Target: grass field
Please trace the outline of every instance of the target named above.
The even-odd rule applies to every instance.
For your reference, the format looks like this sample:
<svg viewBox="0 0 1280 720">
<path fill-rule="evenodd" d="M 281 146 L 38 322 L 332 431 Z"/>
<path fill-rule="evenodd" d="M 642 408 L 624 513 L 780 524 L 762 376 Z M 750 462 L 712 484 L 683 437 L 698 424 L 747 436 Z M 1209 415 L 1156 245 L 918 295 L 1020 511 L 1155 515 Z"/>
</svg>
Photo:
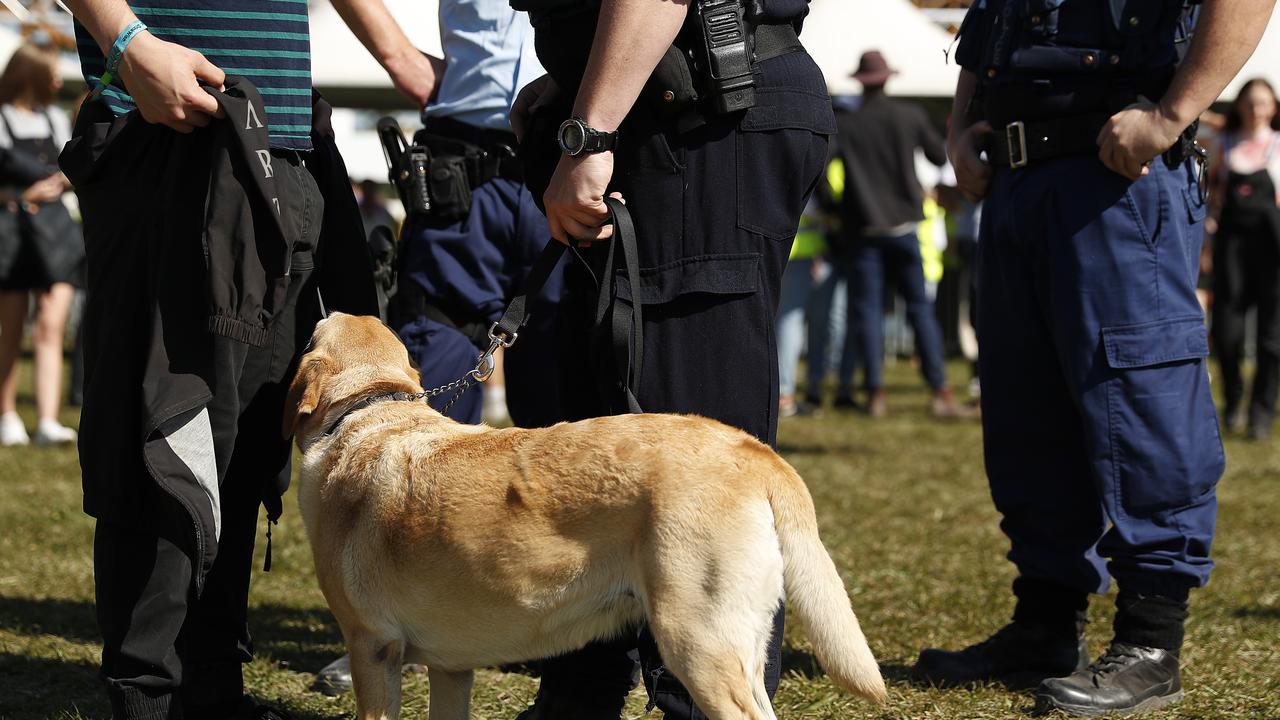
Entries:
<svg viewBox="0 0 1280 720">
<path fill-rule="evenodd" d="M 824 536 L 891 687 L 889 704 L 875 708 L 837 691 L 811 661 L 802 627 L 793 622 L 788 629 L 787 672 L 776 701 L 779 718 L 845 719 L 866 718 L 1001 718 L 1022 716 L 1031 706 L 1030 695 L 992 687 L 952 691 L 914 687 L 903 674 L 923 646 L 969 644 L 1004 623 L 1013 609 L 1008 589 L 1013 577 L 983 477 L 980 430 L 976 422 L 939 423 L 924 416 L 925 395 L 908 365 L 890 367 L 891 417 L 881 421 L 828 411 L 821 417 L 784 419 L 780 433 L 781 451 L 806 479 L 815 499 Z M 94 614 L 91 557 L 92 521 L 81 513 L 78 463 L 73 449 L 0 449 L 0 718 L 106 718 L 109 714 L 95 673 L 99 652 Z M 1280 548 L 1275 529 L 1280 510 L 1280 440 L 1263 445 L 1228 439 L 1228 472 L 1222 483 L 1216 574 L 1208 587 L 1195 593 L 1184 655 L 1185 702 L 1157 718 L 1280 718 Z M 246 670 L 251 693 L 308 720 L 349 717 L 355 712 L 352 697 L 330 700 L 306 690 L 311 674 L 342 651 L 339 636 L 314 581 L 300 518 L 291 495 L 274 541 L 274 570 L 255 577 L 251 616 L 258 657 Z M 479 720 L 509 720 L 532 699 L 537 681 L 522 675 L 483 670 L 477 677 L 473 716 Z M 1097 597 L 1091 610 L 1090 649 L 1099 653 L 1110 634 L 1111 600 Z M 423 676 L 406 677 L 406 717 L 425 717 L 428 688 Z M 643 692 L 636 692 L 626 717 L 644 716 Z M 32 421 L 29 403 L 21 411 Z"/>
</svg>

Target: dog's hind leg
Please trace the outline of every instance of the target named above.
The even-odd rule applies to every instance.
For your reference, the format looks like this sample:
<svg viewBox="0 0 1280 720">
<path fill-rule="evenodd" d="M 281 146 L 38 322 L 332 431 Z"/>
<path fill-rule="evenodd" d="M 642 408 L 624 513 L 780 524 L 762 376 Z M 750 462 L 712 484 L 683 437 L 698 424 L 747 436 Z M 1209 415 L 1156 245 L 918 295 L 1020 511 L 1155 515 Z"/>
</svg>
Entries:
<svg viewBox="0 0 1280 720">
<path fill-rule="evenodd" d="M 347 636 L 348 650 L 351 656 L 352 676 L 359 720 L 396 720 L 399 716 L 401 697 L 401 673 L 404 651 L 404 641 L 380 638 L 372 634 L 357 633 Z"/>
<path fill-rule="evenodd" d="M 776 612 L 783 595 L 782 560 L 767 512 L 749 506 L 738 521 L 729 523 L 735 534 L 710 538 L 692 549 L 656 558 L 646 566 L 650 627 L 666 667 L 679 678 L 710 720 L 776 720 L 764 686 L 766 649 Z"/>
<path fill-rule="evenodd" d="M 469 720 L 469 705 L 474 675 L 472 670 L 453 672 L 429 667 L 429 720 Z"/>
</svg>

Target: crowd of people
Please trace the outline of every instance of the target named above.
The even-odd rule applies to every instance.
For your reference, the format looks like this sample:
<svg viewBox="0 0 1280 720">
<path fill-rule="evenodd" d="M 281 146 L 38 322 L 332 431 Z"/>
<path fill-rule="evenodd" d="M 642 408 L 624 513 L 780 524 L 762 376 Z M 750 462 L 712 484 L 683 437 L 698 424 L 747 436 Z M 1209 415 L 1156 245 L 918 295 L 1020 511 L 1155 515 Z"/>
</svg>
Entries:
<svg viewBox="0 0 1280 720">
<path fill-rule="evenodd" d="M 278 430 L 288 381 L 309 331 L 327 310 L 383 315 L 407 346 L 429 389 L 465 376 L 527 278 L 542 272 L 528 325 L 505 358 L 505 401 L 512 423 L 529 427 L 628 411 L 701 413 L 775 444 L 779 418 L 823 406 L 829 368 L 836 369 L 834 406 L 885 416 L 885 303 L 890 290 L 901 296 L 934 417 L 983 416 L 988 477 L 1019 574 L 1014 621 L 987 640 L 958 651 L 925 650 L 914 672 L 937 684 L 992 680 L 1029 671 L 1048 676 L 1037 702 L 1080 714 L 1160 705 L 1180 698 L 1178 661 L 1190 590 L 1207 582 L 1222 451 L 1204 363 L 1209 348 L 1199 299 L 1211 303 L 1212 336 L 1222 366 L 1224 427 L 1264 440 L 1272 423 L 1280 377 L 1280 135 L 1275 92 L 1264 80 L 1247 83 L 1213 137 L 1204 195 L 1190 127 L 1253 48 L 1225 35 L 1221 3 L 1205 2 L 1204 33 L 1175 74 L 1173 30 L 1187 18 L 1130 19 L 1135 39 L 1069 38 L 1114 50 L 1110 64 L 1150 85 L 1067 118 L 1090 132 L 1066 131 L 1052 92 L 1087 105 L 1089 80 L 1061 70 L 1076 48 L 1052 44 L 1040 18 L 1023 28 L 984 21 L 1002 0 L 975 5 L 956 52 L 963 71 L 946 133 L 918 106 L 890 97 L 891 60 L 872 50 L 860 58 L 861 96 L 830 102 L 821 73 L 796 36 L 806 2 L 757 1 L 752 105 L 673 80 L 699 71 L 679 48 L 696 34 L 682 4 L 617 4 L 604 13 L 569 0 L 440 0 L 442 59 L 421 54 L 380 0 L 334 0 L 340 15 L 424 115 L 413 143 L 430 151 L 430 212 L 403 191 L 408 217 L 394 253 L 398 282 L 389 303 L 378 299 L 364 238 L 390 218 L 375 186 L 352 187 L 327 125 L 328 105 L 311 87 L 305 3 L 265 13 L 249 0 L 216 11 L 182 0 L 132 7 L 121 0 L 73 0 L 82 66 L 90 91 L 74 124 L 57 108 L 53 50 L 31 43 L 17 50 L 0 79 L 0 444 L 30 441 L 14 402 L 20 341 L 32 307 L 39 444 L 76 440 L 58 421 L 66 315 L 77 285 L 88 285 L 83 345 L 88 369 L 80 442 L 86 510 L 97 519 L 94 553 L 104 677 L 115 717 L 280 718 L 280 712 L 245 701 L 240 665 L 251 656 L 246 603 L 259 504 L 276 520 L 289 476 L 289 451 Z M 543 662 L 540 693 L 521 719 L 617 717 L 638 676 L 668 718 L 704 718 L 643 629 Z M 947 382 L 942 331 L 934 304 L 943 247 L 962 260 L 980 343 L 980 407 L 959 400 Z M 1115 577 L 1120 585 L 1115 642 L 1091 665 L 1081 635 L 1089 596 Z M 348 657 L 319 671 L 316 689 L 340 693 L 352 685 Z M 1254 394 L 1244 405 L 1245 317 L 1256 315 Z M 779 682 L 783 609 L 778 607 L 764 678 L 771 694 Z M 636 244 L 612 242 L 615 197 L 636 217 Z M 449 408 L 461 422 L 480 422 L 484 390 L 472 391 Z M 916 154 L 952 173 L 934 189 L 920 185 Z M 554 267 L 539 268 L 539 252 L 555 241 L 576 247 Z M 62 198 L 75 186 L 83 216 L 83 239 Z M 1133 267 L 1150 267 L 1158 282 L 1135 282 Z M 1208 213 L 1209 241 L 1201 258 L 1201 219 Z M 1036 51 L 1011 56 L 999 49 L 1013 43 Z M 797 375 L 807 345 L 807 383 Z"/>
</svg>

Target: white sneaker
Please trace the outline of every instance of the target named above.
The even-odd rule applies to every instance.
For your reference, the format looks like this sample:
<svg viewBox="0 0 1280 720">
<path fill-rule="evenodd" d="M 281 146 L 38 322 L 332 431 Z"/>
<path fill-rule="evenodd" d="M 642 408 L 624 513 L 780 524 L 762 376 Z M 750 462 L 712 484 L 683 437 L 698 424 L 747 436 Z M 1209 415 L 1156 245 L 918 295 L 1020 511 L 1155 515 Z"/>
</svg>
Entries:
<svg viewBox="0 0 1280 720">
<path fill-rule="evenodd" d="M 74 443 L 78 437 L 76 431 L 61 424 L 55 420 L 47 419 L 39 422 L 34 438 L 35 444 L 39 446 L 50 446 Z"/>
<path fill-rule="evenodd" d="M 0 446 L 11 446 L 26 445 L 30 443 L 30 438 L 20 417 L 17 413 L 11 412 L 0 415 Z"/>
</svg>

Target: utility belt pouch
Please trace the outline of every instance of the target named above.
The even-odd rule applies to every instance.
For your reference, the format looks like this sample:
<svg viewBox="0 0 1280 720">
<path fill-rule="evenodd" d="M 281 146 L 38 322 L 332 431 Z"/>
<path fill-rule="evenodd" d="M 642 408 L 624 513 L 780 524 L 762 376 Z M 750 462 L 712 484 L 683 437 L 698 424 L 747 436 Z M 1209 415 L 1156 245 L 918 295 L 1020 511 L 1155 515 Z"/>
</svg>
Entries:
<svg viewBox="0 0 1280 720">
<path fill-rule="evenodd" d="M 377 131 L 387 164 L 389 181 L 395 188 L 408 216 L 424 216 L 432 213 L 432 199 L 428 186 L 428 171 L 431 161 L 430 150 L 417 144 L 409 145 L 406 141 L 397 121 L 390 117 L 382 117 L 377 124 Z"/>
<path fill-rule="evenodd" d="M 435 155 L 432 161 L 428 176 L 428 184 L 433 203 L 433 217 L 443 220 L 456 220 L 465 217 L 469 214 L 472 199 L 471 186 L 468 176 L 466 157 L 454 155 Z"/>
</svg>

